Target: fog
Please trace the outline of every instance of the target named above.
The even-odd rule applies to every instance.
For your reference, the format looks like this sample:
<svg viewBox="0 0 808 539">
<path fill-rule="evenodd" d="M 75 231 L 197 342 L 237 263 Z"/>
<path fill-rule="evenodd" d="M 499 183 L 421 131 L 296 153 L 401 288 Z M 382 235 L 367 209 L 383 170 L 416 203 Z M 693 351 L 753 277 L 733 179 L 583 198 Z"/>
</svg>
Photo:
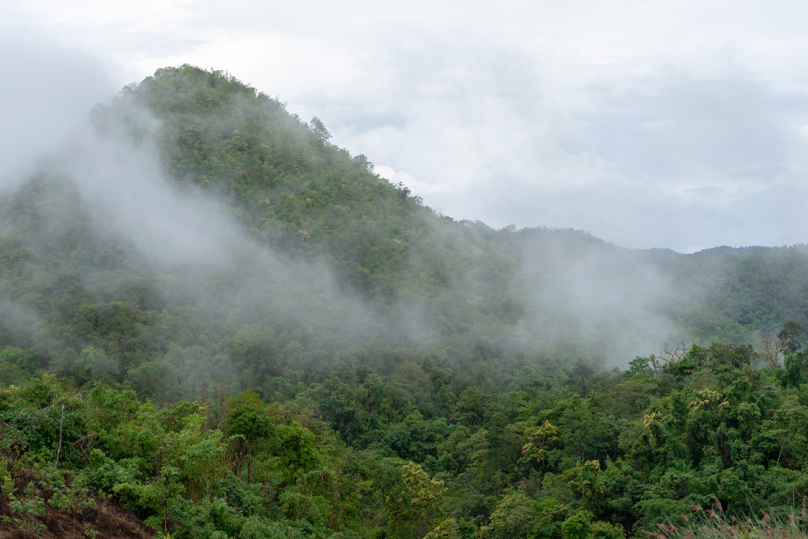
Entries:
<svg viewBox="0 0 808 539">
<path fill-rule="evenodd" d="M 522 266 L 513 285 L 535 315 L 572 328 L 593 355 L 602 358 L 608 366 L 623 368 L 635 357 L 660 352 L 665 343 L 675 343 L 683 338 L 682 328 L 677 327 L 665 312 L 672 290 L 670 277 L 649 260 L 631 251 L 608 244 L 581 232 L 573 233 L 556 230 L 522 232 L 532 237 L 523 250 Z"/>
<path fill-rule="evenodd" d="M 109 100 L 118 90 L 106 66 L 95 57 L 37 37 L 27 30 L 3 28 L 0 34 L 0 65 L 4 74 L 0 81 L 0 141 L 0 187 L 24 176 L 24 170 L 31 165 L 34 158 L 61 143 L 86 120 L 89 111 L 97 102 Z"/>
<path fill-rule="evenodd" d="M 5 103 L 16 103 L 16 122 L 26 127 L 28 135 L 16 138 L 10 126 L 1 135 L 15 150 L 4 168 L 5 214 L 1 216 L 3 234 L 11 242 L 28 242 L 42 257 L 59 258 L 65 245 L 79 245 L 73 269 L 47 269 L 50 262 L 32 266 L 18 276 L 22 292 L 5 296 L 0 321 L 15 343 L 36 343 L 57 372 L 93 372 L 105 379 L 119 375 L 150 395 L 193 398 L 209 384 L 227 382 L 230 393 L 253 384 L 275 392 L 274 376 L 300 383 L 330 365 L 389 357 L 392 366 L 412 348 L 440 362 L 488 364 L 494 362 L 549 362 L 569 367 L 576 363 L 624 367 L 632 357 L 661 351 L 663 343 L 680 337 L 676 326 L 661 313 L 670 285 L 659 270 L 624 250 L 582 234 L 555 230 L 494 230 L 480 223 L 452 223 L 421 209 L 433 240 L 433 252 L 411 255 L 413 268 L 428 262 L 419 256 L 437 257 L 440 268 L 448 263 L 443 255 L 456 251 L 464 267 L 442 269 L 444 288 L 427 298 L 398 296 L 391 302 L 356 292 L 325 264 L 283 254 L 270 242 L 256 240 L 235 217 L 232 202 L 218 193 L 180 185 L 170 178 L 155 142 L 162 123 L 145 109 L 131 108 L 128 117 L 146 138 L 135 143 L 124 125 L 107 125 L 105 130 L 89 122 L 91 96 L 104 96 L 108 81 L 102 68 L 67 50 L 47 51 L 54 58 L 71 57 L 64 64 L 89 73 L 62 101 L 49 101 L 47 95 L 30 98 L 27 85 L 5 86 Z M 46 294 L 60 293 L 61 303 L 95 301 L 79 315 L 91 317 L 122 310 L 145 322 L 145 310 L 163 309 L 158 319 L 148 322 L 148 345 L 127 334 L 118 357 L 109 357 L 92 346 L 88 337 L 66 339 L 50 332 L 54 314 L 46 322 L 35 315 Z M 61 88 L 59 71 L 39 63 L 39 85 Z M 37 137 L 35 126 L 48 126 L 47 136 Z M 80 314 L 58 307 L 69 318 Z"/>
<path fill-rule="evenodd" d="M 40 162 L 41 169 L 47 174 L 69 177 L 75 183 L 97 222 L 109 231 L 113 230 L 131 240 L 142 254 L 164 265 L 192 263 L 215 267 L 223 254 L 239 247 L 240 235 L 235 223 L 225 207 L 212 200 L 190 199 L 173 190 L 165 178 L 155 148 L 147 144 L 136 146 L 123 140 L 121 135 L 114 138 L 101 137 L 87 125 L 65 146 Z"/>
</svg>

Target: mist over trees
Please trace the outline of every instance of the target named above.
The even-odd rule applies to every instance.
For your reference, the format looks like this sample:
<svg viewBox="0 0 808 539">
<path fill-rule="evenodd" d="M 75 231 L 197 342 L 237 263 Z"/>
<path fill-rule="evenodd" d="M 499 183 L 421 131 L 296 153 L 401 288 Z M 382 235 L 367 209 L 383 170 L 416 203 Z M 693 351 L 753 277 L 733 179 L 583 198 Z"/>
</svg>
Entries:
<svg viewBox="0 0 808 539">
<path fill-rule="evenodd" d="M 72 522 L 95 525 L 89 508 L 95 494 L 171 537 L 629 537 L 690 512 L 690 506 L 715 507 L 739 516 L 774 507 L 784 511 L 808 493 L 804 444 L 808 435 L 808 362 L 803 347 L 808 319 L 808 247 L 717 248 L 686 256 L 666 250 L 631 251 L 576 230 L 491 228 L 480 222 L 456 221 L 431 209 L 405 187 L 376 176 L 370 159 L 331 144 L 327 127 L 316 117 L 308 123 L 287 111 L 284 104 L 223 73 L 186 66 L 161 69 L 90 113 L 90 125 L 0 199 L 0 359 L 2 454 L 5 462 L 4 525 L 55 533 L 47 515 L 72 510 Z M 73 499 L 38 509 L 37 500 Z"/>
</svg>

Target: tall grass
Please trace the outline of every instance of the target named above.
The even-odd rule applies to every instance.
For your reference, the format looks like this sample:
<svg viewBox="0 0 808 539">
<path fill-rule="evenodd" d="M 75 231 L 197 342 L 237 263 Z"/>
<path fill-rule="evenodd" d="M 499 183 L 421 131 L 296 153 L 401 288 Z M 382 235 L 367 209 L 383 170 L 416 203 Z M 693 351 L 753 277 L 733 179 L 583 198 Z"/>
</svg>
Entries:
<svg viewBox="0 0 808 539">
<path fill-rule="evenodd" d="M 793 510 L 786 518 L 761 511 L 761 517 L 740 519 L 724 515 L 720 502 L 716 501 L 717 510 L 708 509 L 704 510 L 699 506 L 693 506 L 693 516 L 680 514 L 687 524 L 683 526 L 676 526 L 672 524 L 658 524 L 658 530 L 653 532 L 646 531 L 642 532 L 656 539 L 795 539 L 805 539 L 808 535 L 808 502 L 803 498 L 802 509 L 798 512 Z"/>
</svg>

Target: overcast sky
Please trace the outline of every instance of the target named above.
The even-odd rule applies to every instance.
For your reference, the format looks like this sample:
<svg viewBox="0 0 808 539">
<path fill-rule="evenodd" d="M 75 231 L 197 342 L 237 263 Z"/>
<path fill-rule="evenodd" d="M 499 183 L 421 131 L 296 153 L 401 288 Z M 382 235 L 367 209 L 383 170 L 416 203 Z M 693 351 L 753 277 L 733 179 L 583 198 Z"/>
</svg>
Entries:
<svg viewBox="0 0 808 539">
<path fill-rule="evenodd" d="M 278 97 L 303 118 L 320 117 L 332 133 L 334 143 L 369 157 L 380 174 L 397 183 L 402 181 L 428 205 L 454 218 L 480 220 L 496 228 L 507 225 L 579 228 L 626 248 L 668 247 L 685 253 L 717 245 L 776 245 L 808 242 L 808 31 L 808 2 L 692 1 L 569 0 L 496 2 L 266 1 L 142 1 L 116 4 L 108 1 L 0 0 L 0 175 L 24 164 L 31 154 L 67 135 L 96 102 L 109 100 L 121 86 L 152 74 L 157 68 L 185 63 L 225 70 L 261 91 Z"/>
</svg>

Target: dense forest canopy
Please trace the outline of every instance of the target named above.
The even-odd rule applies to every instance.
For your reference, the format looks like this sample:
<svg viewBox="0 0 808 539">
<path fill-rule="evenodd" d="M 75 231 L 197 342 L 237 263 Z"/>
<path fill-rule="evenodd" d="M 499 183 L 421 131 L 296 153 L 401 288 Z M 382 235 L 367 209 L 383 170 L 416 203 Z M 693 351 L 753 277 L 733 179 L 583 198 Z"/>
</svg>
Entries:
<svg viewBox="0 0 808 539">
<path fill-rule="evenodd" d="M 367 157 L 336 147 L 320 119 L 304 122 L 278 101 L 221 72 L 186 66 L 159 70 L 139 84 L 127 86 L 109 106 L 97 105 L 88 128 L 0 198 L 0 384 L 0 447 L 5 463 L 4 525 L 53 534 L 53 514 L 72 512 L 72 524 L 91 526 L 94 497 L 137 516 L 153 529 L 176 537 L 633 537 L 661 522 L 677 521 L 694 506 L 716 507 L 738 516 L 776 507 L 785 513 L 808 492 L 804 445 L 808 437 L 808 354 L 802 350 L 808 318 L 808 246 L 718 248 L 687 255 L 665 250 L 636 251 L 614 246 L 582 231 L 544 228 L 494 230 L 480 222 L 456 221 L 431 209 L 405 187 L 378 177 Z"/>
</svg>

